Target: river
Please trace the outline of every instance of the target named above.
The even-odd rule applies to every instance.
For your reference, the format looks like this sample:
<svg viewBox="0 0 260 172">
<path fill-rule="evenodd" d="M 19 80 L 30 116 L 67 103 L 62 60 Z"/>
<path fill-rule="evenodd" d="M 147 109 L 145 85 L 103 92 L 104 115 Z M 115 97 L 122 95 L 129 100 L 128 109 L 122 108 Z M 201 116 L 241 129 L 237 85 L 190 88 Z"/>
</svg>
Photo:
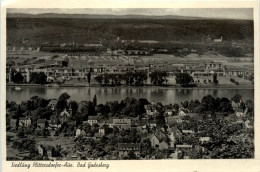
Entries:
<svg viewBox="0 0 260 172">
<path fill-rule="evenodd" d="M 21 87 L 21 90 L 15 90 L 15 87 L 11 86 L 7 86 L 6 93 L 6 99 L 9 101 L 14 101 L 18 103 L 22 101 L 27 100 L 34 96 L 39 96 L 45 98 L 58 98 L 62 93 L 67 92 L 71 96 L 71 100 L 81 101 L 86 100 L 92 100 L 95 94 L 97 97 L 98 103 L 105 103 L 109 101 L 121 100 L 127 97 L 141 98 L 145 98 L 149 101 L 157 102 L 161 102 L 162 104 L 179 103 L 183 101 L 188 100 L 196 99 L 201 100 L 203 96 L 210 95 L 217 97 L 226 97 L 230 99 L 237 93 L 242 96 L 243 100 L 247 100 L 249 99 L 254 100 L 254 89 L 218 89 L 200 88 L 192 89 L 172 88 L 150 87 L 93 87 Z"/>
</svg>

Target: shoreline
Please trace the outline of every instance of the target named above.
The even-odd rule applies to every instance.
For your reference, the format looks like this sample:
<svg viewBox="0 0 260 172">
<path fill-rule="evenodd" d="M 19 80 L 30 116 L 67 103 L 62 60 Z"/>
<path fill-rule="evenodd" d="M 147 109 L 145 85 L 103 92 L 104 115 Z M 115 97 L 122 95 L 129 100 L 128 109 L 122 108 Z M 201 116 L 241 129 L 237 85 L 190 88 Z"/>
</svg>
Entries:
<svg viewBox="0 0 260 172">
<path fill-rule="evenodd" d="M 191 87 L 183 87 L 176 85 L 158 86 L 149 85 L 139 86 L 129 86 L 125 85 L 119 86 L 101 86 L 97 84 L 88 86 L 89 85 L 84 85 L 64 84 L 58 85 L 48 84 L 44 85 L 36 84 L 18 84 L 10 83 L 12 84 L 7 83 L 6 86 L 7 87 L 38 87 L 49 88 L 47 87 L 55 88 L 72 87 L 70 88 L 76 87 L 74 88 L 81 87 L 85 87 L 94 88 L 92 87 L 98 88 L 96 87 L 105 88 L 149 88 L 154 87 L 152 88 L 169 89 L 254 89 L 254 85 L 250 85 L 232 86 L 228 85 L 210 86 Z"/>
</svg>

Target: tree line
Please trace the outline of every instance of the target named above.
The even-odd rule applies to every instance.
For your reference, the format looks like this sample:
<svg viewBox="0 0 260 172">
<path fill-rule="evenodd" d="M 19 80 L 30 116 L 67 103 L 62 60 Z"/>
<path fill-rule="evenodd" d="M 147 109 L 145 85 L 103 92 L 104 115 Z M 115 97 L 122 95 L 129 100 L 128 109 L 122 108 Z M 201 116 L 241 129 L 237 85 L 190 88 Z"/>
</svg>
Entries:
<svg viewBox="0 0 260 172">
<path fill-rule="evenodd" d="M 135 72 L 129 71 L 131 72 L 128 72 L 120 74 L 101 74 L 97 75 L 94 79 L 101 85 L 105 85 L 120 86 L 123 81 L 125 85 L 134 86 L 143 86 L 146 82 L 147 84 L 148 77 L 148 73 L 143 71 L 133 71 Z M 151 84 L 160 86 L 165 84 L 168 81 L 166 77 L 168 76 L 166 72 L 164 71 L 155 71 L 150 74 Z"/>
</svg>

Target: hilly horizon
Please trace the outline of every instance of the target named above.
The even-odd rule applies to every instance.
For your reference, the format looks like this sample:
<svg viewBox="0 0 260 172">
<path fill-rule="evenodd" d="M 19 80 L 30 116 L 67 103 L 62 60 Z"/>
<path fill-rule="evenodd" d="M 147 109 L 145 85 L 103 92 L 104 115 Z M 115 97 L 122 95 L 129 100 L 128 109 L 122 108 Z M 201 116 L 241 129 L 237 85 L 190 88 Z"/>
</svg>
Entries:
<svg viewBox="0 0 260 172">
<path fill-rule="evenodd" d="M 252 20 L 245 19 L 241 19 L 221 18 L 201 17 L 186 16 L 176 15 L 161 15 L 163 16 L 155 15 L 131 15 L 133 14 L 125 15 L 120 15 L 100 14 L 76 14 L 48 13 L 37 14 L 17 13 L 7 13 L 7 18 L 77 18 L 96 19 L 170 19 L 189 20 L 235 20 L 245 20 L 252 21 Z"/>
</svg>

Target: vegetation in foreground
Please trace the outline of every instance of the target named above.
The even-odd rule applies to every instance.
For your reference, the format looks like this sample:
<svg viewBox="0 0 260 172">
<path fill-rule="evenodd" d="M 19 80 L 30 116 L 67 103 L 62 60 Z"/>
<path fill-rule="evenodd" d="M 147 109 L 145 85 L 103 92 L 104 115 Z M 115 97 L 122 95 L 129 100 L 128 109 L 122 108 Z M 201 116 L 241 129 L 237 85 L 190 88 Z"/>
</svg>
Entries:
<svg viewBox="0 0 260 172">
<path fill-rule="evenodd" d="M 66 93 L 63 93 L 54 104 L 52 100 L 44 99 L 36 96 L 19 104 L 7 101 L 7 119 L 6 123 L 7 131 L 7 160 L 49 160 L 54 159 L 58 160 L 77 159 L 163 159 L 167 158 L 174 159 L 206 159 L 210 158 L 215 159 L 223 159 L 254 158 L 254 103 L 250 100 L 243 102 L 241 96 L 237 94 L 230 100 L 226 98 L 215 98 L 210 95 L 203 97 L 201 101 L 197 100 L 186 101 L 179 104 L 170 104 L 164 106 L 160 103 L 149 102 L 145 99 L 141 99 L 127 98 L 121 101 L 108 102 L 105 104 L 97 104 L 97 100 L 96 96 L 90 101 L 76 102 L 70 100 L 70 96 Z M 129 150 L 122 150 L 118 146 L 124 144 L 130 146 Z M 119 119 L 122 120 L 128 124 L 119 124 L 115 122 Z M 136 149 L 131 149 L 131 145 L 136 145 Z M 41 120 L 46 119 L 43 126 Z M 153 143 L 158 138 L 158 144 Z M 24 121 L 30 119 L 29 124 Z M 66 120 L 64 117 L 65 113 L 67 116 Z M 11 152 L 17 152 L 13 155 Z"/>
</svg>

